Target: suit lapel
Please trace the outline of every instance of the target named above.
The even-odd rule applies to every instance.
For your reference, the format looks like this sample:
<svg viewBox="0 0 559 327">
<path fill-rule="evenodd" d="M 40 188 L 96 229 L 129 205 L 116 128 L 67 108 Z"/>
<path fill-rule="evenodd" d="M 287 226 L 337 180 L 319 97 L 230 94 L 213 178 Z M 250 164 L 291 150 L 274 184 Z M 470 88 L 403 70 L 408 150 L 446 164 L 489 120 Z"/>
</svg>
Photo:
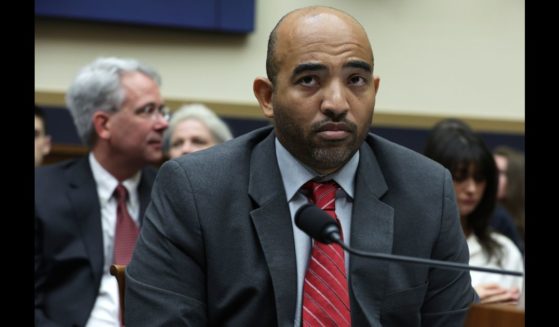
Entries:
<svg viewBox="0 0 559 327">
<path fill-rule="evenodd" d="M 74 210 L 75 214 L 75 220 L 77 223 L 88 255 L 95 280 L 100 279 L 103 272 L 104 259 L 103 242 L 100 208 L 96 186 L 89 163 L 87 155 L 68 171 L 69 185 L 67 195 Z"/>
<path fill-rule="evenodd" d="M 284 189 L 277 163 L 274 142 L 274 132 L 270 134 L 264 141 L 256 146 L 252 154 L 249 187 L 249 194 L 256 204 L 256 208 L 250 214 L 268 266 L 274 291 L 278 325 L 293 325 L 296 301 L 296 264 L 292 223 Z"/>
<path fill-rule="evenodd" d="M 351 228 L 351 246 L 362 251 L 382 253 L 391 253 L 393 238 L 393 218 L 394 212 L 393 208 L 382 201 L 381 197 L 387 192 L 388 188 L 374 153 L 366 142 L 360 147 L 360 160 L 356 176 L 355 192 Z M 366 320 L 369 326 L 379 321 L 379 310 L 388 276 L 388 266 L 385 261 L 351 256 L 350 265 L 350 277 L 351 291 L 356 301 L 351 303 L 354 308 L 356 303 L 359 310 L 352 310 L 352 317 L 358 317 L 357 321 Z"/>
</svg>

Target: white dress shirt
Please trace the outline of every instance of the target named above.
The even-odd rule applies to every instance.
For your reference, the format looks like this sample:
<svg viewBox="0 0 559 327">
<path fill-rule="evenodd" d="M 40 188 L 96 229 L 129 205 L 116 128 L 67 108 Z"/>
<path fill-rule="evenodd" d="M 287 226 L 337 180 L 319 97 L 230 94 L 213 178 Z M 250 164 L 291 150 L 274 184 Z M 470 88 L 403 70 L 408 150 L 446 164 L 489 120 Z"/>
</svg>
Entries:
<svg viewBox="0 0 559 327">
<path fill-rule="evenodd" d="M 95 182 L 96 182 L 101 212 L 101 218 L 103 237 L 103 242 L 104 260 L 103 273 L 100 286 L 99 293 L 88 321 L 86 327 L 120 327 L 119 297 L 117 279 L 110 274 L 109 270 L 113 261 L 117 203 L 116 199 L 113 195 L 118 182 L 112 175 L 101 166 L 92 153 L 89 153 L 89 160 Z M 139 226 L 139 219 L 140 207 L 138 191 L 138 186 L 141 176 L 141 170 L 135 176 L 122 182 L 129 194 L 127 205 L 130 214 L 135 223 Z"/>
<path fill-rule="evenodd" d="M 482 251 L 481 246 L 476 236 L 472 233 L 467 239 L 468 247 L 470 254 L 470 265 L 524 272 L 524 267 L 522 255 L 517 246 L 508 238 L 498 233 L 491 233 L 491 237 L 497 241 L 502 246 L 503 256 L 501 260 L 501 264 L 498 264 L 495 255 L 488 260 L 486 253 Z M 508 288 L 517 287 L 522 293 L 523 282 L 523 278 L 515 276 L 475 271 L 470 271 L 473 287 L 482 284 L 495 283 L 503 287 Z"/>
</svg>

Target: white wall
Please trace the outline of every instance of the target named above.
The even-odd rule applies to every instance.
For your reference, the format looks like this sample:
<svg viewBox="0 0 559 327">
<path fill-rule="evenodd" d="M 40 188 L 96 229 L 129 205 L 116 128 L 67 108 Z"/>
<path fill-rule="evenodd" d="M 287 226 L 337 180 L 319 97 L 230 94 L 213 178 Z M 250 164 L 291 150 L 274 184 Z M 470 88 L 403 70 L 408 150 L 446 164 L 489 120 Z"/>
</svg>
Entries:
<svg viewBox="0 0 559 327">
<path fill-rule="evenodd" d="M 65 91 L 78 69 L 99 56 L 118 56 L 135 57 L 157 68 L 163 76 L 163 95 L 167 98 L 256 105 L 252 91 L 252 81 L 256 75 L 265 75 L 265 59 L 268 34 L 279 18 L 292 9 L 313 4 L 329 5 L 347 11 L 359 20 L 368 32 L 375 55 L 375 71 L 382 79 L 377 101 L 377 113 L 451 116 L 524 121 L 525 96 L 524 91 L 524 35 L 524 0 L 337 0 L 322 1 L 287 0 L 256 0 L 255 31 L 245 37 L 166 29 L 38 20 L 36 24 L 35 51 L 35 91 L 61 93 Z"/>
</svg>

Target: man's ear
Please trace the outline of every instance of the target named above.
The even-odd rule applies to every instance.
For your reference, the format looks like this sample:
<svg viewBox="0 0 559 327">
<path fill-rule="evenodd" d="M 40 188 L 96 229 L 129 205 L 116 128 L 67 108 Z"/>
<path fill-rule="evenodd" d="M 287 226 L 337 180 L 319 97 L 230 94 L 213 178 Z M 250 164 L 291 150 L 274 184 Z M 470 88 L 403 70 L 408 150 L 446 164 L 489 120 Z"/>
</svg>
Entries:
<svg viewBox="0 0 559 327">
<path fill-rule="evenodd" d="M 257 77 L 253 83 L 253 91 L 266 118 L 273 118 L 274 116 L 272 101 L 273 87 L 272 83 L 266 78 L 262 77 Z"/>
<path fill-rule="evenodd" d="M 43 142 L 42 151 L 43 156 L 45 156 L 49 154 L 51 150 L 51 136 L 49 135 L 45 135 L 44 138 Z"/>
<path fill-rule="evenodd" d="M 375 91 L 375 96 L 378 92 L 378 91 L 380 84 L 380 77 L 377 75 L 373 75 L 373 84 L 375 88 L 374 93 Z"/>
<path fill-rule="evenodd" d="M 109 139 L 110 137 L 110 129 L 109 118 L 110 118 L 108 113 L 100 111 L 98 111 L 94 113 L 92 121 L 94 129 L 95 129 L 97 136 L 101 139 Z"/>
</svg>

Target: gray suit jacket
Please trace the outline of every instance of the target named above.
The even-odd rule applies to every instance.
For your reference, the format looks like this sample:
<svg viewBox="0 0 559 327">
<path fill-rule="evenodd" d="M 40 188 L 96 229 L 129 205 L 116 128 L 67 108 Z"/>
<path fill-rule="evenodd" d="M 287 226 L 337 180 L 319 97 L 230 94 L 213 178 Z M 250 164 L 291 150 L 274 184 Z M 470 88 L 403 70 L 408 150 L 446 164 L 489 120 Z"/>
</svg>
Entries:
<svg viewBox="0 0 559 327">
<path fill-rule="evenodd" d="M 104 263 L 103 240 L 100 205 L 96 186 L 87 155 L 85 157 L 39 168 L 35 171 L 35 326 L 84 326 L 89 318 L 99 292 Z M 156 173 L 154 168 L 148 167 L 142 170 L 142 175 L 138 188 L 140 200 L 140 218 L 149 202 L 151 189 Z"/>
<path fill-rule="evenodd" d="M 129 326 L 294 326 L 296 300 L 296 265 L 293 234 L 289 209 L 275 154 L 274 134 L 268 126 L 221 145 L 168 162 L 159 171 L 136 250 L 126 273 L 126 321 Z M 371 134 L 360 148 L 360 160 L 356 177 L 351 230 L 351 246 L 364 251 L 404 255 L 468 263 L 468 250 L 459 221 L 450 174 L 443 167 L 412 151 Z M 423 266 L 388 262 L 351 256 L 349 270 L 349 279 L 352 321 L 354 326 L 462 326 L 467 308 L 476 299 L 467 271 L 431 269 Z"/>
</svg>

